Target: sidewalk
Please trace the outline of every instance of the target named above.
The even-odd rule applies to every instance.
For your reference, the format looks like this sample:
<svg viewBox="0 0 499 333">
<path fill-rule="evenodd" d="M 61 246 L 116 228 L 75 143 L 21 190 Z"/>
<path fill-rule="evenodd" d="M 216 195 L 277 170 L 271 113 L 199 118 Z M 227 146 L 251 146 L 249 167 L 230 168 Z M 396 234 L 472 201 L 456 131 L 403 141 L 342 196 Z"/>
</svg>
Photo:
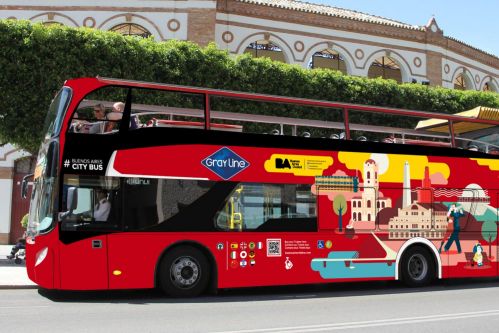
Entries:
<svg viewBox="0 0 499 333">
<path fill-rule="evenodd" d="M 24 263 L 19 265 L 15 264 L 13 260 L 8 260 L 5 256 L 9 255 L 12 247 L 11 245 L 0 245 L 0 289 L 21 288 L 35 288 L 36 284 L 29 279 L 27 275 L 26 268 Z"/>
</svg>

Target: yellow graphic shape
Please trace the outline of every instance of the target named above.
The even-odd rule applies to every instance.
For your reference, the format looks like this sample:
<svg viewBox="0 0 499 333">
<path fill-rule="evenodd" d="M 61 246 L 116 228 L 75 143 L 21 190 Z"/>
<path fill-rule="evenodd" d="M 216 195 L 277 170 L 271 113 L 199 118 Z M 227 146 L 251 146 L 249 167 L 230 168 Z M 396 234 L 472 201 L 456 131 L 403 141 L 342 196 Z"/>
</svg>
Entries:
<svg viewBox="0 0 499 333">
<path fill-rule="evenodd" d="M 297 176 L 317 176 L 322 175 L 324 170 L 330 167 L 333 163 L 333 158 L 326 156 L 293 155 L 283 154 L 272 154 L 269 160 L 266 160 L 264 164 L 265 170 L 272 173 L 292 173 Z"/>
<path fill-rule="evenodd" d="M 379 174 L 379 182 L 385 182 L 402 183 L 404 175 L 404 167 L 406 160 L 409 164 L 410 168 L 410 179 L 415 180 L 420 180 L 424 178 L 425 167 L 428 166 L 430 175 L 439 172 L 447 179 L 450 177 L 450 169 L 448 165 L 444 163 L 435 163 L 429 162 L 427 156 L 400 155 L 392 154 L 387 154 L 388 162 L 388 166 L 386 170 L 383 174 Z M 357 170 L 362 173 L 364 168 L 364 163 L 373 156 L 371 153 L 338 152 L 338 160 L 346 165 L 350 169 Z"/>
<path fill-rule="evenodd" d="M 475 160 L 479 165 L 483 166 L 487 166 L 493 171 L 498 171 L 499 169 L 499 160 L 495 159 L 496 160 L 490 159 L 486 159 L 472 158 L 472 160 Z"/>
</svg>

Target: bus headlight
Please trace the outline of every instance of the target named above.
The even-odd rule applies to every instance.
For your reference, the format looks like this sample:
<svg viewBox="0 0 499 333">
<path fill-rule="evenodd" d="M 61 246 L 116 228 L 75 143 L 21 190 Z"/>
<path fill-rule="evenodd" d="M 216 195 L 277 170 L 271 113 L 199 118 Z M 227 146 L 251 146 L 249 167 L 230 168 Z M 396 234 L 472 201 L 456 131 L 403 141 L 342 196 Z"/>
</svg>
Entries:
<svg viewBox="0 0 499 333">
<path fill-rule="evenodd" d="M 44 247 L 43 249 L 37 252 L 36 256 L 35 267 L 42 263 L 46 257 L 48 253 L 48 247 Z"/>
</svg>

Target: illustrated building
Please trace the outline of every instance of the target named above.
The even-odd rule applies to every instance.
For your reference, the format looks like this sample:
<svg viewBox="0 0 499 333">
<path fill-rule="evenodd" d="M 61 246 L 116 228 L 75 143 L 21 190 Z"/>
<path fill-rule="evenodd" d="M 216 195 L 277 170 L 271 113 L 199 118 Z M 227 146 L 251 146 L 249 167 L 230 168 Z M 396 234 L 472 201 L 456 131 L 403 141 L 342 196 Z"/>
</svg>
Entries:
<svg viewBox="0 0 499 333">
<path fill-rule="evenodd" d="M 364 182 L 360 188 L 360 195 L 352 197 L 351 204 L 351 222 L 356 229 L 367 229 L 372 230 L 376 221 L 377 212 L 382 209 L 392 207 L 392 202 L 390 198 L 379 197 L 378 165 L 373 159 L 369 159 L 364 163 L 363 174 L 363 178 Z"/>
<path fill-rule="evenodd" d="M 406 239 L 416 237 L 424 237 L 430 239 L 439 239 L 443 238 L 448 227 L 447 214 L 447 207 L 439 203 L 433 203 L 433 197 L 429 172 L 429 168 L 425 166 L 425 172 L 421 187 L 417 191 L 417 199 L 411 203 L 410 167 L 408 162 L 405 162 L 404 169 L 404 186 L 403 190 L 402 207 L 398 209 L 396 216 L 390 218 L 388 227 L 389 231 L 389 239 Z"/>
<path fill-rule="evenodd" d="M 439 239 L 443 238 L 448 227 L 447 218 L 447 206 L 440 204 L 422 204 L 415 202 L 411 205 L 403 208 L 399 208 L 397 216 L 390 219 L 389 224 L 389 239 L 406 239 L 416 237 L 424 237 L 430 239 Z"/>
</svg>

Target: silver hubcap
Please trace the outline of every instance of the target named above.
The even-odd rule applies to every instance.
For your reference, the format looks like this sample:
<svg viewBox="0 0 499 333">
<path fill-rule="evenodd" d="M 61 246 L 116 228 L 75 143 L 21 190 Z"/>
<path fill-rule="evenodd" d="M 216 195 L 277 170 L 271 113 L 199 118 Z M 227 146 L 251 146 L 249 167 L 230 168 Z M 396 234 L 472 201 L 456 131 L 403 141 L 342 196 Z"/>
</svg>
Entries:
<svg viewBox="0 0 499 333">
<path fill-rule="evenodd" d="M 180 257 L 175 260 L 172 264 L 170 270 L 170 277 L 173 283 L 178 287 L 185 289 L 192 288 L 199 280 L 201 273 L 199 265 L 197 261 L 190 257 Z"/>
<path fill-rule="evenodd" d="M 413 254 L 410 258 L 408 262 L 408 272 L 411 278 L 418 281 L 422 280 L 427 276 L 428 268 L 428 263 L 425 257 L 418 253 L 417 254 Z"/>
</svg>

